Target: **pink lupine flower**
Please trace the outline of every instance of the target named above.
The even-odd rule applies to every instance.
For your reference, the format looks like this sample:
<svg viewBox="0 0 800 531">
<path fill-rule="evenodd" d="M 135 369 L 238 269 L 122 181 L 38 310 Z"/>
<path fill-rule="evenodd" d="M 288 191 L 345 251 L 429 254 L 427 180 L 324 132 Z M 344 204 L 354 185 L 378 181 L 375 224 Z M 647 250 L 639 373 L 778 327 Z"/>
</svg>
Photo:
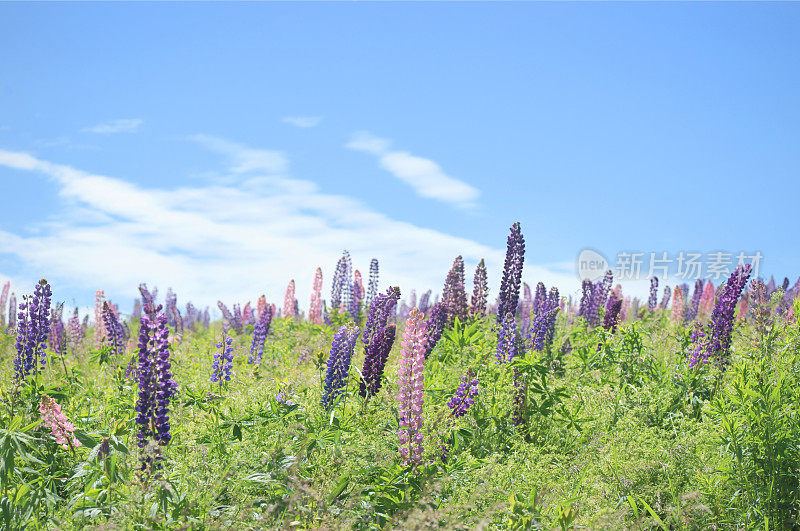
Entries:
<svg viewBox="0 0 800 531">
<path fill-rule="evenodd" d="M 253 310 L 249 300 L 243 308 L 242 313 L 242 319 L 244 324 L 255 324 L 255 319 Z"/>
<path fill-rule="evenodd" d="M 322 305 L 321 292 L 323 281 L 322 270 L 318 267 L 315 274 L 309 309 L 309 314 L 308 318 L 309 322 L 316 324 L 322 324 Z"/>
<path fill-rule="evenodd" d="M 283 307 L 283 317 L 295 317 L 295 282 L 293 278 L 288 285 L 285 294 L 284 302 Z"/>
<path fill-rule="evenodd" d="M 702 292 L 699 305 L 699 313 L 706 317 L 710 314 L 714 306 L 715 300 L 715 292 L 713 284 L 709 281 L 707 281 Z"/>
<path fill-rule="evenodd" d="M 257 308 L 256 321 L 260 320 L 262 313 L 266 310 L 267 306 L 266 296 L 262 294 L 258 299 L 257 304 Z"/>
<path fill-rule="evenodd" d="M 631 300 L 630 296 L 624 296 L 623 303 L 620 311 L 619 322 L 623 322 L 627 320 L 628 315 L 631 304 Z"/>
<path fill-rule="evenodd" d="M 684 300 L 684 295 L 682 290 L 680 286 L 677 286 L 674 291 L 671 312 L 671 319 L 675 322 L 683 322 Z"/>
<path fill-rule="evenodd" d="M 398 372 L 398 378 L 399 440 L 399 451 L 406 463 L 416 465 L 421 463 L 423 449 L 422 416 L 422 410 L 424 401 L 423 386 L 425 355 L 425 335 L 426 327 L 418 308 L 413 308 L 407 321 L 402 339 Z"/>
<path fill-rule="evenodd" d="M 75 448 L 83 446 L 74 436 L 75 427 L 67 418 L 61 409 L 60 405 L 53 399 L 46 395 L 42 395 L 39 409 L 41 416 L 43 425 L 47 428 L 51 429 L 51 433 L 59 445 L 66 450 L 70 450 L 75 454 Z"/>
<path fill-rule="evenodd" d="M 747 297 L 741 297 L 743 298 L 739 301 L 737 314 L 735 320 L 737 322 L 744 322 L 745 319 L 748 312 L 748 301 Z"/>
<path fill-rule="evenodd" d="M 105 300 L 104 290 L 96 290 L 95 311 L 95 319 L 94 326 L 95 344 L 98 349 L 101 346 L 106 333 L 103 317 L 103 304 Z"/>
</svg>

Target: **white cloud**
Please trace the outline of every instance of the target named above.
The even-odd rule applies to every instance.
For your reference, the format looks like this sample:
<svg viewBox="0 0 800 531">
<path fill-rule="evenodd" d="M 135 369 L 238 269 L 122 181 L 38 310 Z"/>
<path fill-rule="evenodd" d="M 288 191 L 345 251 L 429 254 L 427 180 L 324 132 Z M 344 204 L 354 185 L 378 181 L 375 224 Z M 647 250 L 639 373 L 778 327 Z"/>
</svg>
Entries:
<svg viewBox="0 0 800 531">
<path fill-rule="evenodd" d="M 136 133 L 144 122 L 142 119 L 135 118 L 137 119 L 117 119 L 102 123 L 82 129 L 83 132 L 88 132 L 100 134 L 131 133 Z"/>
<path fill-rule="evenodd" d="M 208 149 L 228 156 L 232 164 L 230 171 L 239 174 L 255 171 L 262 171 L 272 173 L 285 173 L 288 168 L 288 160 L 282 152 L 273 150 L 254 149 L 223 139 L 207 135 L 197 134 L 189 138 L 199 143 Z"/>
<path fill-rule="evenodd" d="M 480 195 L 480 191 L 471 185 L 447 175 L 437 163 L 429 159 L 419 157 L 404 151 L 392 151 L 388 140 L 373 135 L 367 132 L 359 132 L 346 144 L 347 148 L 372 154 L 378 157 L 381 166 L 396 177 L 412 187 L 419 196 L 452 204 L 456 206 L 467 208 L 474 207 L 476 201 Z"/>
<path fill-rule="evenodd" d="M 310 128 L 318 126 L 322 120 L 322 116 L 286 116 L 281 120 L 285 123 L 301 128 Z"/>
</svg>

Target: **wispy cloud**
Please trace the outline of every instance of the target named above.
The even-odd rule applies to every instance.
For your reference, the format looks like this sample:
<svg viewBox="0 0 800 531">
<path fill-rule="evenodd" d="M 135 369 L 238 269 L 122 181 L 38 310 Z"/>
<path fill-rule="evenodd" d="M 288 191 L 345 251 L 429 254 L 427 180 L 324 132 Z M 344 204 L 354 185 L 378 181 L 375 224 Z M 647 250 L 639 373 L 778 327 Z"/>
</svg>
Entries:
<svg viewBox="0 0 800 531">
<path fill-rule="evenodd" d="M 282 119 L 283 122 L 297 127 L 304 128 L 310 128 L 318 126 L 322 120 L 322 116 L 287 116 Z"/>
<path fill-rule="evenodd" d="M 272 301 L 279 301 L 290 278 L 296 279 L 301 306 L 305 306 L 317 265 L 329 272 L 345 247 L 351 252 L 356 268 L 366 269 L 372 256 L 380 260 L 382 286 L 399 285 L 406 293 L 410 288 L 438 290 L 455 256 L 461 254 L 470 265 L 485 257 L 494 278 L 502 269 L 503 251 L 466 239 L 389 218 L 353 198 L 321 192 L 313 182 L 256 171 L 238 177 L 236 186 L 208 185 L 170 189 L 149 189 L 115 177 L 91 174 L 66 165 L 55 164 L 27 153 L 0 150 L 0 167 L 46 175 L 60 193 L 64 215 L 37 226 L 35 233 L 21 234 L 0 230 L 0 252 L 18 260 L 32 276 L 44 275 L 71 290 L 89 293 L 104 288 L 112 299 L 134 298 L 140 281 L 176 289 L 183 299 L 213 306 L 216 299 L 251 301 L 264 292 Z M 277 169 L 253 154 L 263 151 L 215 138 L 202 144 L 227 156 L 235 168 Z M 283 170 L 289 162 L 282 158 L 278 167 Z M 260 164 L 245 164 L 249 160 L 261 160 Z M 569 275 L 557 275 L 563 282 Z"/>
<path fill-rule="evenodd" d="M 231 163 L 229 170 L 237 174 L 241 174 L 256 171 L 272 173 L 285 173 L 288 168 L 288 160 L 282 152 L 274 150 L 255 149 L 233 142 L 213 136 L 199 134 L 188 137 L 199 143 L 208 149 L 227 156 Z"/>
<path fill-rule="evenodd" d="M 380 165 L 394 176 L 412 187 L 419 196 L 440 201 L 464 208 L 474 207 L 480 194 L 479 190 L 464 182 L 447 175 L 437 163 L 429 159 L 417 156 L 405 151 L 394 151 L 390 149 L 391 141 L 378 137 L 368 132 L 357 132 L 346 145 L 347 148 L 372 154 L 378 157 Z"/>
<path fill-rule="evenodd" d="M 82 129 L 83 132 L 89 132 L 99 134 L 132 133 L 138 132 L 141 126 L 145 122 L 141 119 L 136 118 L 134 119 L 117 119 L 102 123 Z"/>
</svg>

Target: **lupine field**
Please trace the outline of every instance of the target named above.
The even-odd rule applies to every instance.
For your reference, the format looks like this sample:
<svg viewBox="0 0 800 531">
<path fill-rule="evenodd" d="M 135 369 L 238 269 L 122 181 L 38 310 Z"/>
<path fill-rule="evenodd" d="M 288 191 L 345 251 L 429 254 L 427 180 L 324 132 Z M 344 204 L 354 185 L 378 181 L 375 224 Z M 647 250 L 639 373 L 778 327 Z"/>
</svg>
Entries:
<svg viewBox="0 0 800 531">
<path fill-rule="evenodd" d="M 727 280 L 667 287 L 653 277 L 648 301 L 625 295 L 609 270 L 598 282 L 584 281 L 580 297 L 565 296 L 554 287 L 522 283 L 526 242 L 517 222 L 508 233 L 504 270 L 488 272 L 483 261 L 467 269 L 460 255 L 443 275 L 442 293 L 416 293 L 411 286 L 382 285 L 377 258 L 359 272 L 346 252 L 333 269 L 318 268 L 314 278 L 291 280 L 280 302 L 254 292 L 252 301 L 219 300 L 219 312 L 178 301 L 178 294 L 142 284 L 134 308 L 118 308 L 112 294 L 97 290 L 94 316 L 84 316 L 54 299 L 47 279 L 31 286 L 4 286 L 0 298 L 0 369 L 3 383 L 0 410 L 0 520 L 4 529 L 518 529 L 791 529 L 798 522 L 800 459 L 800 282 L 754 279 L 748 265 L 739 265 Z M 295 281 L 314 285 L 310 302 L 295 300 Z M 499 293 L 488 292 L 489 279 L 500 279 Z M 321 292 L 327 274 L 331 292 Z"/>
</svg>

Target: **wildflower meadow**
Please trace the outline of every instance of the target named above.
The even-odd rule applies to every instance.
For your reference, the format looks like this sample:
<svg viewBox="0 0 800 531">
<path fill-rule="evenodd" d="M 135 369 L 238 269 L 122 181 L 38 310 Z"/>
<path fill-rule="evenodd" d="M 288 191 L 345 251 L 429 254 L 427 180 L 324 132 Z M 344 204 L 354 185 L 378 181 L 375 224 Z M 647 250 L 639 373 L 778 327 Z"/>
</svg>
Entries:
<svg viewBox="0 0 800 531">
<path fill-rule="evenodd" d="M 320 264 L 313 278 L 287 278 L 283 299 L 254 291 L 251 300 L 233 301 L 221 294 L 215 311 L 181 300 L 179 293 L 142 284 L 133 308 L 120 308 L 111 291 L 97 290 L 94 314 L 84 314 L 53 298 L 54 287 L 45 279 L 32 286 L 3 286 L 0 299 L 0 528 L 15 529 L 792 529 L 800 517 L 800 282 L 757 279 L 749 264 L 739 264 L 726 279 L 671 286 L 653 276 L 647 302 L 625 293 L 610 270 L 596 280 L 584 280 L 578 297 L 560 293 L 556 286 L 524 283 L 526 229 L 516 222 L 510 227 L 502 272 L 455 256 L 439 293 L 383 283 L 379 258 L 357 265 L 346 250 L 337 264 Z M 296 285 L 312 285 L 310 301 L 296 300 Z"/>
</svg>

